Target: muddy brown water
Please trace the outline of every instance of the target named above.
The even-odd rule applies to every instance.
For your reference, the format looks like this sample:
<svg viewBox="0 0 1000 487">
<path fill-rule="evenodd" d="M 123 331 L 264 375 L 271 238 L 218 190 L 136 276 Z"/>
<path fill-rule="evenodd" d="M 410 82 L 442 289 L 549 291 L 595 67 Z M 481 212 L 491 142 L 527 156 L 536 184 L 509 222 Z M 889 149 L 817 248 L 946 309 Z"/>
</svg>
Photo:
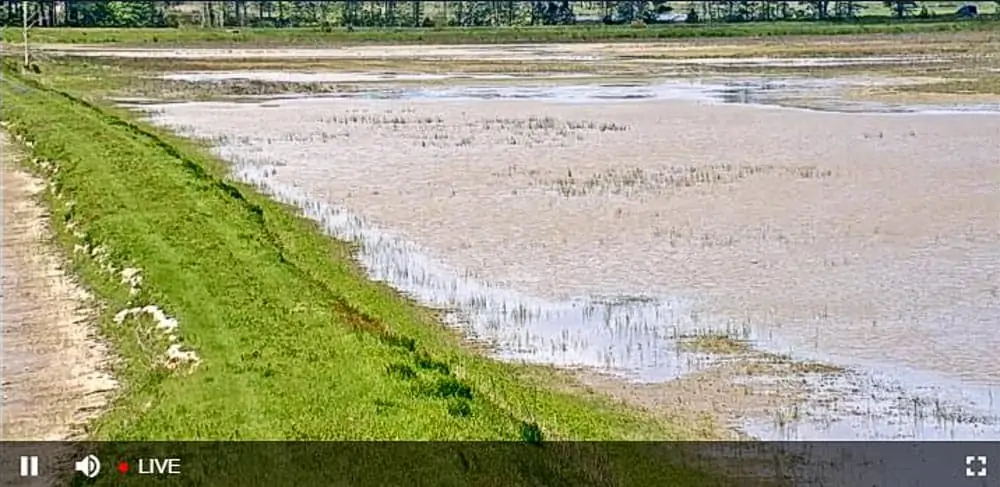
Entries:
<svg viewBox="0 0 1000 487">
<path fill-rule="evenodd" d="M 881 401 L 844 403 L 855 412 L 826 413 L 830 424 L 846 413 L 859 419 L 802 429 L 804 437 L 975 437 L 1000 434 L 992 392 L 1000 377 L 1000 159 L 1000 116 L 839 114 L 667 101 L 562 104 L 533 101 L 375 101 L 300 99 L 255 104 L 195 103 L 150 107 L 157 122 L 215 140 L 222 155 L 237 162 L 244 175 L 308 207 L 322 204 L 347 208 L 313 215 L 376 246 L 395 238 L 410 243 L 369 255 L 369 268 L 429 302 L 494 312 L 477 331 L 506 345 L 507 358 L 633 370 L 632 380 L 666 380 L 710 362 L 703 357 L 680 358 L 671 338 L 710 329 L 748 337 L 764 348 L 853 367 L 876 378 L 839 379 L 843 390 L 881 389 Z M 949 427 L 912 425 L 918 418 L 937 414 Z M 391 231 L 364 237 L 368 227 Z"/>
</svg>

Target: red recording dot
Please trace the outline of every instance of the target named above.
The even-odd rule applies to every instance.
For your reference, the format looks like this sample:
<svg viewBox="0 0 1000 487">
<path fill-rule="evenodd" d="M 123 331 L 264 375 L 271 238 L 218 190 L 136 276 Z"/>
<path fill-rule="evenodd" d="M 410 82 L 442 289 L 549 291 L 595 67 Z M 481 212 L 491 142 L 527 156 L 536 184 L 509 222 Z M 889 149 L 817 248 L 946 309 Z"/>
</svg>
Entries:
<svg viewBox="0 0 1000 487">
<path fill-rule="evenodd" d="M 126 461 L 122 461 L 118 464 L 117 468 L 120 473 L 124 474 L 128 472 L 129 466 L 127 462 Z"/>
</svg>

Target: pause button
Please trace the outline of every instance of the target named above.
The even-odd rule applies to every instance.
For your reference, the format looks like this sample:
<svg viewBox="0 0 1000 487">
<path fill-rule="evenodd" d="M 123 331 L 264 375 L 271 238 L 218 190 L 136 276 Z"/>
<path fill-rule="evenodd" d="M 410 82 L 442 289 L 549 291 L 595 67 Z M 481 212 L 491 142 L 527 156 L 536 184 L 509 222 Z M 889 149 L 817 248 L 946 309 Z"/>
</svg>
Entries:
<svg viewBox="0 0 1000 487">
<path fill-rule="evenodd" d="M 38 460 L 38 456 L 20 456 L 20 477 L 36 477 L 39 475 Z"/>
</svg>

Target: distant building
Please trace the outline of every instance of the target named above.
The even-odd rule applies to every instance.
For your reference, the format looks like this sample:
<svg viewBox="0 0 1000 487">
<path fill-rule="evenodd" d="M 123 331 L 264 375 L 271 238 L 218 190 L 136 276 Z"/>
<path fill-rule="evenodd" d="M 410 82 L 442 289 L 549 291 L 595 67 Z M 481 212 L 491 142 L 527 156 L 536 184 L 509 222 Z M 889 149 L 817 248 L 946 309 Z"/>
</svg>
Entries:
<svg viewBox="0 0 1000 487">
<path fill-rule="evenodd" d="M 667 12 L 656 15 L 656 22 L 661 23 L 670 23 L 687 22 L 687 14 L 682 13 Z"/>
<path fill-rule="evenodd" d="M 966 4 L 959 8 L 956 12 L 956 16 L 964 18 L 970 18 L 977 17 L 979 13 L 977 5 L 971 4 Z"/>
<path fill-rule="evenodd" d="M 598 15 L 577 15 L 575 19 L 577 23 L 601 23 L 605 22 L 614 23 L 621 23 L 623 20 L 617 12 L 613 12 L 610 16 L 606 17 Z M 652 21 L 656 23 L 682 23 L 687 21 L 687 14 L 669 12 L 665 12 L 656 15 Z"/>
<path fill-rule="evenodd" d="M 604 17 L 597 15 L 576 15 L 575 19 L 577 23 L 600 23 L 604 22 Z"/>
</svg>

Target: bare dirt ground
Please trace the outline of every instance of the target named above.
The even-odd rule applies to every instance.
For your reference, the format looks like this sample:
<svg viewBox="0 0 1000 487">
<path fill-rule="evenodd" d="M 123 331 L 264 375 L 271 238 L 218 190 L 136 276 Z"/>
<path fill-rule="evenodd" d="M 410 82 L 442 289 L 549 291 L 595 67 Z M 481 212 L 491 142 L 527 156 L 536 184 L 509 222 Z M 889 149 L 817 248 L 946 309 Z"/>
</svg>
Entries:
<svg viewBox="0 0 1000 487">
<path fill-rule="evenodd" d="M 60 440 L 78 436 L 84 423 L 102 408 L 115 383 L 106 371 L 106 351 L 95 337 L 95 315 L 90 306 L 88 295 L 67 275 L 51 238 L 46 211 L 35 199 L 45 186 L 40 180 L 17 168 L 13 159 L 17 156 L 4 133 L 2 137 L 3 170 L 2 301 L 3 308 L 2 377 L 3 383 L 2 440 Z"/>
</svg>

